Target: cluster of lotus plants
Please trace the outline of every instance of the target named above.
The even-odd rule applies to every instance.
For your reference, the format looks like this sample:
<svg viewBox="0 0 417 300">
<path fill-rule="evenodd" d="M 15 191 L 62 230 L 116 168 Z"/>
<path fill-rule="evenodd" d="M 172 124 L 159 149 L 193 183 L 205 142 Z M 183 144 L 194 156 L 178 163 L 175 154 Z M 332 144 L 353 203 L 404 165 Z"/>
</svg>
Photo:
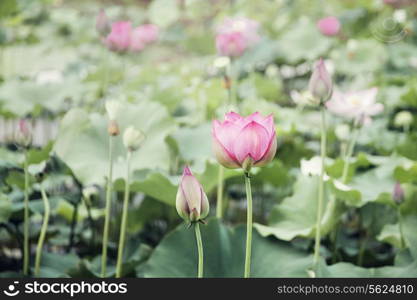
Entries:
<svg viewBox="0 0 417 300">
<path fill-rule="evenodd" d="M 336 1 L 325 8 L 306 0 L 282 1 L 217 0 L 197 1 L 154 0 L 122 5 L 110 1 L 105 8 L 98 0 L 74 4 L 37 2 L 24 6 L 25 1 L 11 0 L 0 13 L 0 67 L 0 277 L 282 277 L 417 277 L 417 141 L 416 127 L 417 95 L 417 5 L 411 1 Z"/>
</svg>

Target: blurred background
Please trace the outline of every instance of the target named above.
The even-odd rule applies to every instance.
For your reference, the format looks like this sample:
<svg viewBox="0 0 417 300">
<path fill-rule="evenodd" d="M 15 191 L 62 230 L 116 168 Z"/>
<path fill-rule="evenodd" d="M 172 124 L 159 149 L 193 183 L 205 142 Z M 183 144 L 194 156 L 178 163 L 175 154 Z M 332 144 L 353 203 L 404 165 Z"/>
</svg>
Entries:
<svg viewBox="0 0 417 300">
<path fill-rule="evenodd" d="M 23 188 L 22 153 L 19 143 L 19 121 L 23 119 L 30 124 L 33 137 L 29 150 L 32 189 L 30 194 L 31 228 L 31 245 L 35 247 L 42 219 L 43 207 L 37 182 L 43 181 L 50 196 L 52 211 L 43 262 L 43 276 L 98 276 L 107 161 L 107 136 L 104 104 L 108 99 L 126 103 L 126 110 L 120 115 L 122 127 L 133 121 L 146 130 L 147 143 L 134 159 L 131 207 L 129 213 L 128 276 L 143 276 L 142 266 L 165 235 L 181 223 L 174 206 L 177 184 L 183 165 L 189 163 L 206 190 L 215 216 L 218 166 L 213 158 L 210 137 L 211 119 L 221 119 L 226 110 L 235 109 L 246 115 L 255 111 L 274 114 L 279 145 L 276 159 L 267 167 L 255 171 L 254 182 L 255 221 L 262 236 L 272 243 L 281 240 L 300 253 L 311 253 L 315 212 L 314 187 L 302 185 L 300 162 L 319 154 L 319 111 L 306 104 L 305 94 L 313 62 L 322 57 L 331 73 L 337 90 L 350 91 L 378 87 L 377 102 L 384 104 L 384 111 L 361 129 L 349 175 L 349 191 L 333 189 L 331 194 L 343 203 L 336 209 L 325 206 L 330 222 L 323 241 L 323 252 L 328 264 L 343 262 L 360 267 L 376 267 L 416 263 L 417 240 L 407 237 L 416 223 L 417 145 L 417 3 L 413 0 L 176 0 L 112 1 L 0 0 L 0 274 L 17 276 L 21 266 Z M 95 27 L 100 10 L 104 10 L 110 22 L 130 20 L 133 26 L 152 24 L 158 28 L 158 39 L 151 44 L 133 52 L 113 51 Z M 259 42 L 231 60 L 224 56 L 216 45 L 217 28 L 228 17 L 245 17 L 258 22 Z M 227 170 L 225 174 L 225 211 L 223 221 L 228 225 L 243 223 L 247 215 L 243 180 L 239 171 Z M 339 155 L 346 148 L 350 124 L 338 116 L 328 115 L 329 160 L 327 172 L 333 179 L 341 176 L 343 162 Z M 123 188 L 123 149 L 120 145 L 116 155 L 115 186 L 110 257 L 115 258 Z M 336 19 L 336 28 L 318 22 L 330 16 Z M 396 200 L 393 193 L 396 183 L 401 184 L 402 198 Z M 349 276 L 358 270 L 353 268 L 337 274 Z M 237 102 L 230 106 L 229 92 L 233 93 Z M 404 230 L 399 224 L 402 215 L 407 221 Z M 227 79 L 231 80 L 232 92 L 227 89 Z M 148 275 L 165 275 L 156 271 Z"/>
</svg>

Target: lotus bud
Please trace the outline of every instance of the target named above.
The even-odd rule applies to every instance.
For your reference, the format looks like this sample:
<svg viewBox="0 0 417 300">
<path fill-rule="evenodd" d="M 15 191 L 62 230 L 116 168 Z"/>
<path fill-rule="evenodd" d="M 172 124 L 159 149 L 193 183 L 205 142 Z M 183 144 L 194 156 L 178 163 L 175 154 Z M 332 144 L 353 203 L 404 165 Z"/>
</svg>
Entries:
<svg viewBox="0 0 417 300">
<path fill-rule="evenodd" d="M 26 120 L 20 120 L 18 126 L 18 130 L 15 139 L 16 142 L 24 147 L 29 147 L 32 142 L 32 130 L 30 125 L 28 121 Z"/>
<path fill-rule="evenodd" d="M 317 22 L 317 27 L 322 34 L 329 37 L 338 35 L 340 31 L 341 27 L 340 21 L 336 17 L 332 16 L 331 16 L 321 19 Z"/>
<path fill-rule="evenodd" d="M 263 166 L 272 161 L 275 155 L 277 147 L 277 142 L 274 122 L 272 114 L 265 117 L 257 112 L 245 117 L 233 112 L 225 114 L 225 120 L 221 122 L 217 120 L 213 121 L 212 131 L 213 151 L 219 163 L 227 168 L 242 168 L 247 174 L 252 166 L 257 167 Z"/>
<path fill-rule="evenodd" d="M 198 181 L 193 175 L 191 171 L 187 165 L 184 169 L 180 184 L 178 190 L 176 198 L 176 208 L 178 213 L 185 221 L 190 222 L 196 222 L 204 219 L 208 215 L 209 211 L 209 204 L 208 199 L 201 185 Z"/>
<path fill-rule="evenodd" d="M 117 121 L 113 120 L 110 120 L 108 126 L 108 134 L 111 136 L 118 136 L 120 133 L 119 127 Z"/>
<path fill-rule="evenodd" d="M 96 29 L 100 36 L 104 37 L 110 33 L 111 29 L 110 23 L 106 14 L 104 10 L 102 8 L 96 18 Z"/>
<path fill-rule="evenodd" d="M 399 182 L 396 182 L 392 195 L 393 200 L 398 204 L 401 204 L 404 200 L 404 191 Z"/>
<path fill-rule="evenodd" d="M 309 90 L 312 96 L 321 101 L 319 103 L 323 103 L 330 99 L 331 95 L 332 97 L 333 85 L 332 80 L 327 70 L 323 59 L 320 59 L 315 66 L 309 82 Z"/>
<path fill-rule="evenodd" d="M 408 111 L 401 111 L 396 114 L 394 120 L 394 125 L 397 127 L 409 127 L 413 122 L 413 115 Z"/>
<path fill-rule="evenodd" d="M 124 131 L 123 138 L 123 142 L 125 147 L 130 151 L 136 151 L 140 146 L 145 138 L 145 136 L 141 131 L 136 129 L 132 126 L 130 126 Z"/>
</svg>

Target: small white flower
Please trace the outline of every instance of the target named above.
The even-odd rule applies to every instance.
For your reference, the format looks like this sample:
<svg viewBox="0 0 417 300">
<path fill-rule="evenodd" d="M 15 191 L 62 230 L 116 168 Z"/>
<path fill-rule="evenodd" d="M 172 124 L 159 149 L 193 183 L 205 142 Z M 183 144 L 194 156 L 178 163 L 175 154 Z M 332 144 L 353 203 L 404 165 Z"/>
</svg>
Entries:
<svg viewBox="0 0 417 300">
<path fill-rule="evenodd" d="M 137 150 L 145 138 L 144 134 L 139 130 L 135 129 L 133 126 L 129 126 L 124 132 L 123 137 L 123 141 L 124 145 L 129 151 L 133 151 Z"/>
<path fill-rule="evenodd" d="M 320 103 L 314 98 L 310 92 L 311 91 L 306 90 L 301 92 L 295 91 L 297 90 L 291 90 L 290 93 L 291 98 L 295 104 L 302 106 L 309 105 L 313 105 L 311 106 L 317 105 Z"/>
<path fill-rule="evenodd" d="M 230 58 L 227 56 L 220 56 L 214 60 L 214 67 L 220 69 L 228 67 L 230 64 Z"/>
<path fill-rule="evenodd" d="M 315 156 L 310 159 L 311 160 L 301 159 L 301 173 L 306 176 L 320 176 L 321 174 L 322 166 L 322 162 L 321 157 L 317 156 Z M 326 182 L 329 178 L 330 177 L 326 174 L 324 174 L 324 179 Z"/>
<path fill-rule="evenodd" d="M 122 104 L 121 106 L 120 102 L 111 100 L 105 103 L 105 108 L 108 116 L 110 120 L 116 120 L 118 113 L 121 109 Z"/>
</svg>

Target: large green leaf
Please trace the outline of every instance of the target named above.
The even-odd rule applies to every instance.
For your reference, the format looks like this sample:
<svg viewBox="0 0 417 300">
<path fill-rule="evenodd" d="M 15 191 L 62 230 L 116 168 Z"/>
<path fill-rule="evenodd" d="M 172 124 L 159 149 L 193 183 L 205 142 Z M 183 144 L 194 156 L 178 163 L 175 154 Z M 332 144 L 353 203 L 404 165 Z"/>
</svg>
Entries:
<svg viewBox="0 0 417 300">
<path fill-rule="evenodd" d="M 59 157 L 69 166 L 79 180 L 85 184 L 103 184 L 107 173 L 108 165 L 108 145 L 109 137 L 107 131 L 107 117 L 94 113 L 89 115 L 81 109 L 72 109 L 63 117 L 54 149 Z M 168 170 L 169 158 L 169 149 L 165 142 L 167 135 L 174 130 L 176 126 L 164 107 L 157 103 L 145 101 L 134 104 L 123 103 L 117 119 L 121 132 L 120 136 L 114 137 L 114 179 L 124 178 L 126 171 L 125 159 L 126 151 L 122 142 L 122 135 L 125 128 L 133 126 L 145 132 L 146 138 L 139 150 L 133 153 L 131 163 L 132 171 L 143 169 L 155 169 Z"/>
<path fill-rule="evenodd" d="M 314 176 L 310 177 L 299 175 L 294 188 L 294 194 L 290 197 L 284 199 L 281 203 L 276 205 L 270 215 L 268 226 L 257 224 L 255 225 L 261 235 L 265 236 L 272 235 L 282 240 L 288 241 L 298 236 L 305 237 L 313 237 L 315 232 L 317 213 L 317 207 L 319 176 Z M 323 208 L 323 217 L 321 225 L 321 229 L 322 235 L 327 234 L 336 220 L 338 208 L 335 198 L 329 193 L 328 184 L 326 184 L 326 189 Z"/>
<path fill-rule="evenodd" d="M 324 55 L 331 45 L 331 39 L 325 37 L 319 32 L 314 24 L 309 20 L 304 18 L 295 23 L 291 28 L 282 35 L 278 41 L 279 49 L 279 56 L 289 63 L 296 63 L 303 60 L 311 61 L 318 58 L 319 56 Z"/>
<path fill-rule="evenodd" d="M 242 277 L 244 269 L 245 245 L 246 233 L 244 225 L 233 229 L 228 228 L 215 219 L 210 219 L 207 226 L 201 225 L 204 251 L 204 277 Z M 145 277 L 196 277 L 197 271 L 197 247 L 193 228 L 187 228 L 183 223 L 175 230 L 166 236 L 155 250 L 143 271 Z M 251 277 L 307 277 L 307 270 L 312 264 L 312 257 L 306 253 L 294 249 L 287 243 L 263 238 L 254 230 L 253 239 Z"/>
</svg>

